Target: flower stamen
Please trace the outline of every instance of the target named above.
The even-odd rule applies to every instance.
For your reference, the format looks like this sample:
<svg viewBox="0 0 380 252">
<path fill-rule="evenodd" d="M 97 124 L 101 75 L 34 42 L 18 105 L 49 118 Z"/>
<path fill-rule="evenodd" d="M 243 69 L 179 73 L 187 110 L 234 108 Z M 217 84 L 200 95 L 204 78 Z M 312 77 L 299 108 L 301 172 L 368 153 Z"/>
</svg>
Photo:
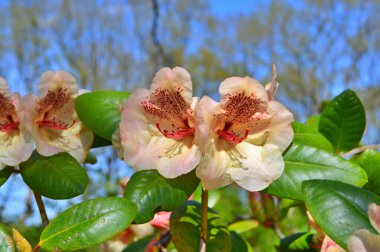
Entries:
<svg viewBox="0 0 380 252">
<path fill-rule="evenodd" d="M 245 130 L 245 133 L 243 137 L 239 137 L 241 136 L 233 131 L 219 130 L 221 129 L 219 129 L 217 132 L 218 135 L 227 141 L 231 143 L 237 144 L 240 143 L 245 140 L 248 136 L 249 130 Z"/>
<path fill-rule="evenodd" d="M 54 119 L 50 120 L 47 119 L 43 120 L 37 121 L 37 124 L 41 127 L 49 128 L 57 130 L 66 130 L 70 128 L 75 124 L 75 120 L 70 124 L 61 121 L 57 121 Z"/>
<path fill-rule="evenodd" d="M 179 130 L 170 132 L 166 130 L 162 130 L 159 125 L 159 123 L 156 123 L 156 126 L 160 133 L 162 133 L 165 137 L 170 138 L 177 140 L 183 139 L 184 138 L 188 136 L 194 135 L 195 129 L 193 128 L 179 128 L 177 129 Z"/>
</svg>

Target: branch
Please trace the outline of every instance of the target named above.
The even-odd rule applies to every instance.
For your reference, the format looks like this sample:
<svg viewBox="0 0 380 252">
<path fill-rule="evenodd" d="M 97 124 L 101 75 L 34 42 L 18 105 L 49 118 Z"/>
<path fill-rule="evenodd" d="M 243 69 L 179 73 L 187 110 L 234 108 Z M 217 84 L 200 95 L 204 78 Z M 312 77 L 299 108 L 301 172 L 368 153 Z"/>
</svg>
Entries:
<svg viewBox="0 0 380 252">
<path fill-rule="evenodd" d="M 46 212 L 44 204 L 42 198 L 40 194 L 33 191 L 34 196 L 39 210 L 42 222 L 42 226 L 45 228 L 49 223 L 49 221 Z"/>
<path fill-rule="evenodd" d="M 156 49 L 156 52 L 154 56 L 158 58 L 157 59 L 161 58 L 164 65 L 171 66 L 173 65 L 173 60 L 170 55 L 165 52 L 164 48 L 160 42 L 158 36 L 158 24 L 160 16 L 159 12 L 159 8 L 158 1 L 156 0 L 151 0 L 153 9 L 153 20 L 151 30 L 151 36 L 153 44 Z M 155 57 L 154 62 L 155 60 L 156 67 L 158 67 L 158 62 Z"/>
<path fill-rule="evenodd" d="M 346 157 L 352 156 L 359 153 L 364 152 L 366 150 L 370 149 L 374 149 L 376 150 L 380 149 L 380 144 L 375 144 L 373 145 L 361 146 L 351 150 L 351 151 L 345 153 L 341 153 L 340 155 Z"/>
</svg>

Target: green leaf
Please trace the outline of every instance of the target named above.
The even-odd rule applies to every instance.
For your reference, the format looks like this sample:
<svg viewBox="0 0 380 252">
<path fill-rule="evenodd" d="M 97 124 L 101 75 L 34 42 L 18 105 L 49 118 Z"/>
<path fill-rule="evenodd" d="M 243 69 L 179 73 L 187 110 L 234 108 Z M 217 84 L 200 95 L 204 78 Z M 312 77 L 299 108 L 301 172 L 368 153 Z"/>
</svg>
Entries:
<svg viewBox="0 0 380 252">
<path fill-rule="evenodd" d="M 101 137 L 95 134 L 94 133 L 94 138 L 93 143 L 91 147 L 92 148 L 97 148 L 101 147 L 110 146 L 112 145 L 112 142 L 111 141 Z"/>
<path fill-rule="evenodd" d="M 157 170 L 143 170 L 135 173 L 130 179 L 126 186 L 124 197 L 130 200 L 136 204 L 138 208 L 138 213 L 134 223 L 145 223 L 151 220 L 156 212 L 163 211 L 171 211 L 179 207 L 182 203 L 186 201 L 194 191 L 199 183 L 199 179 L 195 176 L 195 171 L 186 174 L 173 179 L 167 179 L 158 174 Z"/>
<path fill-rule="evenodd" d="M 0 251 L 3 252 L 15 252 L 15 244 L 9 231 L 7 227 L 0 223 Z"/>
<path fill-rule="evenodd" d="M 79 164 L 77 160 L 67 153 L 59 153 L 49 157 L 45 157 L 35 152 L 34 152 L 30 159 L 20 165 L 21 174 L 23 179 L 32 190 L 37 192 L 46 197 L 54 199 L 66 199 L 74 197 L 84 193 L 85 190 L 89 181 L 88 175 L 83 167 Z"/>
<path fill-rule="evenodd" d="M 358 146 L 364 132 L 366 123 L 366 119 L 364 107 L 354 91 L 348 89 L 333 99 L 324 110 L 321 116 L 319 124 L 319 130 L 332 144 L 336 153 L 348 151 Z"/>
<path fill-rule="evenodd" d="M 13 168 L 8 166 L 9 167 L 6 167 L 1 170 L 0 171 L 0 186 L 4 184 L 8 179 L 12 173 L 13 172 Z"/>
<path fill-rule="evenodd" d="M 380 153 L 374 150 L 367 150 L 361 154 L 356 160 L 355 162 L 359 164 L 367 173 L 368 177 L 368 183 L 363 187 L 366 189 L 374 192 L 378 194 L 380 194 Z"/>
<path fill-rule="evenodd" d="M 70 250 L 75 250 L 90 247 L 110 239 L 130 225 L 137 213 L 137 208 L 133 203 L 123 198 L 110 197 L 108 198 L 99 198 L 86 201 L 71 207 L 60 214 L 54 219 L 50 223 L 43 231 L 41 235 L 39 244 L 41 248 L 48 250 L 57 250 L 61 251 Z"/>
<path fill-rule="evenodd" d="M 80 95 L 76 100 L 76 104 L 75 105 L 77 113 L 81 121 L 86 125 L 93 130 L 94 133 L 107 140 L 112 140 L 112 135 L 119 125 L 120 119 L 119 105 L 129 97 L 130 93 L 126 92 L 112 91 L 97 91 L 95 92 L 91 92 Z"/>
<path fill-rule="evenodd" d="M 257 227 L 258 227 L 259 223 L 258 221 L 251 219 L 249 220 L 243 220 L 232 223 L 228 228 L 231 231 L 233 231 L 239 234 L 249 231 Z"/>
<path fill-rule="evenodd" d="M 253 250 L 249 243 L 241 236 L 237 233 L 233 231 L 230 232 L 231 238 L 231 246 L 232 244 L 231 252 L 252 252 Z"/>
<path fill-rule="evenodd" d="M 319 115 L 315 115 L 310 117 L 306 120 L 305 125 L 312 129 L 316 130 L 317 131 L 318 131 L 319 125 L 319 121 L 321 116 Z"/>
<path fill-rule="evenodd" d="M 200 245 L 200 235 L 201 213 L 201 206 L 199 203 L 192 201 L 188 201 L 179 208 L 172 212 L 170 220 L 170 228 L 173 241 L 178 251 L 191 252 L 198 252 Z M 218 251 L 219 252 L 231 252 L 231 239 L 230 234 L 223 220 L 213 211 L 209 208 L 208 217 L 208 239 L 206 248 L 208 252 Z"/>
<path fill-rule="evenodd" d="M 360 229 L 366 229 L 371 232 L 376 233 L 369 221 L 368 214 L 368 206 L 372 203 L 380 204 L 380 197 L 373 193 L 357 187 L 336 181 L 320 180 L 313 180 L 309 181 L 305 181 L 302 186 L 305 197 L 305 201 L 307 208 L 315 221 L 326 233 L 331 238 L 341 246 L 347 249 L 347 242 L 350 235 L 354 232 Z"/>
<path fill-rule="evenodd" d="M 152 240 L 155 235 L 153 234 L 154 235 L 149 235 L 142 238 L 136 241 L 129 244 L 128 244 L 127 248 L 126 248 L 121 252 L 144 252 L 148 250 L 146 250 L 148 243 Z"/>
<path fill-rule="evenodd" d="M 300 252 L 319 251 L 315 249 L 310 245 L 317 245 L 317 241 L 313 239 L 314 235 L 315 234 L 309 233 L 299 233 L 285 238 L 280 241 L 280 245 L 278 249 L 279 252 L 289 252 L 293 251 L 296 252 Z"/>
<path fill-rule="evenodd" d="M 285 167 L 284 172 L 281 177 L 272 183 L 267 190 L 267 193 L 273 194 L 281 197 L 298 200 L 303 200 L 303 196 L 301 190 L 301 185 L 303 181 L 314 179 L 322 179 L 335 180 L 358 186 L 362 186 L 367 183 L 367 174 L 361 167 L 335 154 L 308 146 L 302 145 L 292 145 L 286 153 L 284 157 L 285 163 Z"/>
<path fill-rule="evenodd" d="M 293 122 L 292 125 L 294 132 L 294 137 L 293 142 L 298 144 L 302 144 L 325 150 L 331 152 L 333 151 L 333 147 L 329 141 L 319 132 L 311 127 L 308 126 L 298 122 Z"/>
</svg>

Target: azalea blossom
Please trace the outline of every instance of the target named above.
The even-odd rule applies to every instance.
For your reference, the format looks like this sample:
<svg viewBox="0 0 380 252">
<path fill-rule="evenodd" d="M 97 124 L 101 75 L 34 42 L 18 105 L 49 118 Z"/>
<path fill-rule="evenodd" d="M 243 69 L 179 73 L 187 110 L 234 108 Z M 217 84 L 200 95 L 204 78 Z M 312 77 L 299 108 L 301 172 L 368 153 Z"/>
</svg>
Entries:
<svg viewBox="0 0 380 252">
<path fill-rule="evenodd" d="M 267 85 L 267 89 L 256 80 L 249 77 L 231 77 L 222 82 L 219 89 L 221 100 L 219 104 L 206 95 L 200 100 L 195 113 L 199 134 L 202 157 L 196 171 L 206 189 L 213 189 L 230 184 L 233 182 L 250 191 L 257 191 L 265 188 L 282 174 L 284 167 L 282 153 L 292 141 L 294 135 L 291 125 L 294 116 L 280 103 L 274 100 L 274 94 L 279 84 L 274 79 Z"/>
<path fill-rule="evenodd" d="M 349 238 L 348 245 L 348 250 L 351 252 L 376 252 L 380 251 L 380 234 L 379 236 L 380 230 L 380 206 L 376 205 L 377 204 L 371 203 L 368 211 L 370 222 L 375 229 L 379 233 L 377 234 L 370 233 L 368 230 L 362 229 L 357 231 Z"/>
<path fill-rule="evenodd" d="M 41 155 L 50 156 L 62 152 L 67 152 L 79 161 L 84 162 L 93 141 L 93 134 L 90 129 L 85 126 L 79 119 L 75 110 L 75 100 L 78 95 L 77 83 L 74 77 L 68 73 L 63 71 L 54 72 L 50 71 L 43 74 L 37 87 L 40 97 L 30 93 L 24 98 L 25 108 L 26 125 L 33 136 L 36 144 L 36 149 Z"/>
<path fill-rule="evenodd" d="M 189 172 L 195 168 L 199 162 L 201 156 L 199 150 L 197 143 L 197 131 L 194 122 L 194 110 L 199 98 L 192 98 L 192 82 L 189 74 L 184 68 L 176 67 L 172 69 L 168 68 L 163 68 L 156 73 L 151 85 L 150 90 L 140 88 L 135 91 L 122 106 L 121 111 L 121 120 L 119 130 L 113 135 L 113 143 L 119 150 L 120 155 L 126 163 L 130 165 L 136 170 L 153 169 L 157 169 L 160 174 L 168 178 L 173 178 Z"/>
<path fill-rule="evenodd" d="M 11 94 L 6 81 L 2 78 L 0 78 L 0 170 L 7 166 L 16 166 L 29 158 L 33 150 L 33 140 L 30 135 L 25 129 L 23 123 L 24 118 L 22 102 L 19 94 Z"/>
</svg>

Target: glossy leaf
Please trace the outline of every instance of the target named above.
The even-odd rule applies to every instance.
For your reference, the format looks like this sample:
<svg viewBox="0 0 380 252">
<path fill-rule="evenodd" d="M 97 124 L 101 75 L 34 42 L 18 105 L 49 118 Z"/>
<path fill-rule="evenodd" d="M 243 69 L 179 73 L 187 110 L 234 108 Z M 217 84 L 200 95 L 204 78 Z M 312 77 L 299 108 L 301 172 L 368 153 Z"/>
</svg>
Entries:
<svg viewBox="0 0 380 252">
<path fill-rule="evenodd" d="M 61 153 L 48 157 L 42 156 L 36 152 L 34 152 L 30 159 L 20 165 L 21 174 L 23 179 L 32 190 L 37 192 L 46 197 L 54 199 L 66 199 L 74 197 L 84 193 L 85 190 L 89 181 L 88 175 L 83 167 L 79 164 L 77 160 L 67 153 Z"/>
<path fill-rule="evenodd" d="M 156 212 L 163 211 L 171 211 L 179 207 L 182 203 L 186 201 L 194 191 L 199 183 L 199 180 L 196 176 L 194 171 L 173 179 L 167 179 L 158 174 L 157 170 L 144 170 L 135 173 L 130 179 L 126 186 L 124 197 L 130 200 L 136 204 L 138 208 L 138 213 L 134 223 L 145 223 L 151 220 Z"/>
<path fill-rule="evenodd" d="M 49 250 L 75 250 L 90 247 L 110 239 L 130 225 L 137 213 L 137 208 L 133 203 L 123 198 L 110 197 L 108 198 L 101 198 L 85 201 L 68 209 L 60 214 L 54 219 L 50 223 L 43 231 L 40 238 L 39 246 L 44 249 Z"/>
<path fill-rule="evenodd" d="M 356 160 L 355 162 L 359 164 L 367 173 L 368 175 L 368 183 L 363 187 L 366 189 L 375 192 L 375 193 L 380 194 L 380 153 L 374 150 L 367 150 L 361 154 Z"/>
<path fill-rule="evenodd" d="M 281 197 L 298 200 L 303 200 L 303 196 L 301 190 L 301 185 L 303 181 L 315 179 L 320 179 L 335 180 L 358 186 L 362 186 L 367 183 L 367 176 L 365 171 L 360 166 L 348 161 L 341 157 L 332 153 L 314 148 L 309 146 L 301 145 L 294 145 L 289 148 L 284 157 L 285 163 L 285 168 L 284 172 L 280 178 L 273 182 L 267 190 L 267 193 L 273 194 Z"/>
<path fill-rule="evenodd" d="M 294 137 L 293 142 L 297 144 L 302 144 L 325 150 L 331 152 L 333 151 L 333 147 L 329 141 L 317 130 L 313 128 L 298 122 L 293 122 L 292 125 L 294 132 Z"/>
<path fill-rule="evenodd" d="M 343 248 L 347 248 L 347 242 L 350 235 L 354 232 L 360 229 L 366 229 L 371 232 L 376 233 L 369 221 L 368 214 L 368 206 L 372 203 L 380 204 L 380 197 L 373 193 L 357 187 L 336 181 L 320 180 L 311 180 L 303 183 L 303 192 L 305 196 L 305 201 L 307 208 L 315 221 L 326 233 L 331 238 Z"/>
<path fill-rule="evenodd" d="M 318 131 L 319 127 L 320 115 L 315 115 L 310 117 L 306 120 L 305 125 L 308 126 L 310 128 Z"/>
<path fill-rule="evenodd" d="M 365 110 L 360 100 L 357 96 L 354 91 L 348 89 L 333 99 L 324 110 L 319 121 L 319 130 L 332 144 L 336 153 L 344 151 L 348 151 L 358 146 L 364 132 L 366 123 Z"/>
<path fill-rule="evenodd" d="M 231 252 L 252 252 L 253 250 L 249 243 L 241 236 L 237 233 L 235 231 L 231 231 L 230 233 L 231 239 Z"/>
<path fill-rule="evenodd" d="M 233 231 L 239 234 L 249 231 L 257 227 L 258 227 L 259 223 L 258 221 L 251 219 L 250 220 L 246 220 L 238 221 L 233 223 L 228 227 L 230 231 Z"/>
<path fill-rule="evenodd" d="M 310 252 L 314 251 L 316 252 L 319 251 L 312 247 L 314 246 L 315 248 L 318 244 L 313 240 L 314 234 L 310 233 L 299 233 L 285 238 L 280 241 L 280 245 L 278 249 L 278 252 Z"/>
<path fill-rule="evenodd" d="M 119 125 L 120 119 L 119 105 L 126 100 L 130 93 L 126 92 L 110 91 L 97 91 L 95 92 L 91 92 L 80 95 L 76 100 L 76 110 L 81 121 L 86 125 L 93 130 L 94 133 L 107 140 L 112 140 L 112 135 Z"/>
<path fill-rule="evenodd" d="M 8 179 L 12 173 L 13 172 L 13 168 L 11 167 L 6 167 L 1 170 L 0 171 L 0 186 L 4 184 Z"/>
<path fill-rule="evenodd" d="M 199 252 L 200 241 L 201 207 L 199 203 L 193 201 L 189 201 L 179 208 L 172 212 L 170 220 L 170 228 L 173 242 L 178 250 L 179 251 Z M 209 209 L 208 216 L 208 239 L 206 248 L 208 252 L 212 252 L 216 251 L 221 252 L 231 252 L 231 239 L 230 234 L 224 222 L 216 213 Z"/>
<path fill-rule="evenodd" d="M 3 252 L 15 252 L 15 244 L 9 231 L 7 227 L 0 223 L 0 251 Z"/>
</svg>

